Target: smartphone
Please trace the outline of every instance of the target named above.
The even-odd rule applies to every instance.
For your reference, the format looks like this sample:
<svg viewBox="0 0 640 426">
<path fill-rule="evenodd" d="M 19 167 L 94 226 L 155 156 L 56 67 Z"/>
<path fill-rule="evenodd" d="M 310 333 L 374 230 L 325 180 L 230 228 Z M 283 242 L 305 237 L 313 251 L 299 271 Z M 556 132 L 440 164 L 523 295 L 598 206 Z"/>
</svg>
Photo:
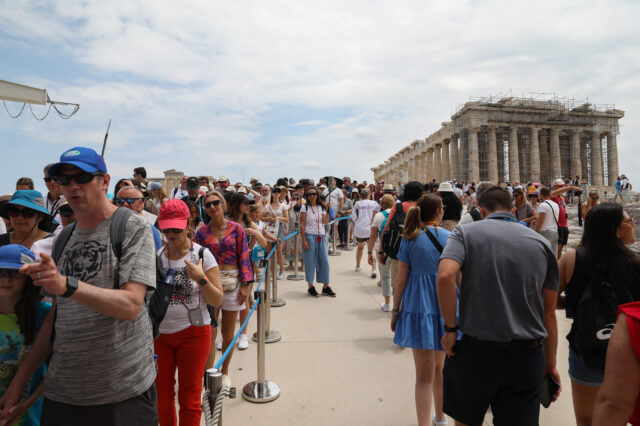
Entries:
<svg viewBox="0 0 640 426">
<path fill-rule="evenodd" d="M 559 389 L 560 387 L 559 383 L 555 379 L 554 377 L 548 374 L 544 378 L 542 383 L 541 396 L 541 403 L 544 408 L 548 408 L 552 401 L 553 397 Z"/>
</svg>

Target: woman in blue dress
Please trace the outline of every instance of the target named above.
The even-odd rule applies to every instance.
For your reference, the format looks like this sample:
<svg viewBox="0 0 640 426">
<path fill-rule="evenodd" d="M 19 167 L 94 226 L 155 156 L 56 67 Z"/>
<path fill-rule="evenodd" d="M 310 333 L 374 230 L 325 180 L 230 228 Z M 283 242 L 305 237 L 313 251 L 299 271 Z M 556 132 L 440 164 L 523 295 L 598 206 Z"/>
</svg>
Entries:
<svg viewBox="0 0 640 426">
<path fill-rule="evenodd" d="M 398 255 L 398 273 L 394 287 L 391 329 L 395 332 L 394 341 L 397 345 L 412 349 L 416 371 L 415 394 L 418 422 L 419 426 L 428 426 L 430 419 L 432 394 L 435 401 L 435 414 L 433 424 L 446 424 L 446 419 L 442 409 L 443 401 L 442 392 L 442 371 L 445 354 L 440 342 L 444 332 L 444 322 L 439 308 L 436 287 L 436 278 L 440 254 L 450 233 L 445 229 L 438 227 L 444 213 L 441 198 L 435 194 L 424 194 L 407 213 L 404 226 L 403 238 Z"/>
</svg>

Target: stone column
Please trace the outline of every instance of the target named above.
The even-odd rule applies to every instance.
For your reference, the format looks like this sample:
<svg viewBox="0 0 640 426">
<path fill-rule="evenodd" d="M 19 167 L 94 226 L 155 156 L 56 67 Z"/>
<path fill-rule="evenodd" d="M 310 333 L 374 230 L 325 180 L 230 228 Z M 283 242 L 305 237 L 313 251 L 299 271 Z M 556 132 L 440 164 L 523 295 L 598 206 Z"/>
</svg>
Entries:
<svg viewBox="0 0 640 426">
<path fill-rule="evenodd" d="M 441 173 L 443 177 L 442 181 L 451 179 L 449 152 L 450 141 L 448 140 L 443 141 L 442 158 L 442 171 Z"/>
<path fill-rule="evenodd" d="M 519 159 L 519 155 L 517 137 L 517 127 L 512 126 L 510 135 L 509 144 L 509 181 L 513 186 L 516 181 L 520 182 Z"/>
<path fill-rule="evenodd" d="M 607 147 L 608 169 L 608 185 L 612 187 L 614 186 L 616 180 L 619 175 L 618 157 L 617 144 L 617 138 L 616 134 L 612 132 L 607 135 Z"/>
<path fill-rule="evenodd" d="M 571 178 L 573 179 L 582 173 L 582 169 L 580 147 L 580 135 L 577 129 L 570 137 L 570 153 L 571 151 L 570 162 Z"/>
<path fill-rule="evenodd" d="M 433 148 L 427 148 L 426 155 L 426 167 L 425 180 L 426 182 L 430 182 L 432 178 L 433 172 L 434 150 Z"/>
<path fill-rule="evenodd" d="M 478 128 L 469 128 L 468 157 L 468 181 L 478 183 L 480 177 L 479 174 L 479 165 L 478 142 Z"/>
<path fill-rule="evenodd" d="M 493 182 L 494 184 L 498 184 L 499 174 L 498 175 L 497 152 L 497 144 L 496 131 L 495 127 L 488 127 L 488 136 L 487 147 L 488 161 L 487 166 L 489 170 L 489 181 Z"/>
<path fill-rule="evenodd" d="M 438 183 L 442 180 L 442 147 L 441 143 L 437 143 L 435 146 L 435 151 L 434 156 L 435 154 L 434 169 L 434 177 Z"/>
<path fill-rule="evenodd" d="M 450 147 L 450 160 L 451 164 L 450 171 L 451 178 L 459 179 L 459 173 L 458 150 L 458 136 L 454 135 L 451 140 Z"/>
<path fill-rule="evenodd" d="M 601 143 L 600 134 L 594 132 L 592 136 L 591 157 L 591 162 L 592 184 L 598 186 L 603 185 L 603 177 L 601 147 Z"/>
<path fill-rule="evenodd" d="M 417 171 L 415 166 L 416 164 L 415 160 L 413 156 L 413 152 L 409 155 L 412 156 L 408 159 L 407 163 L 408 173 L 408 180 L 415 180 L 416 176 L 415 175 L 416 171 Z"/>
<path fill-rule="evenodd" d="M 531 128 L 530 151 L 530 176 L 531 182 L 540 182 L 540 163 L 539 140 L 539 128 L 533 127 Z"/>
<path fill-rule="evenodd" d="M 560 147 L 559 138 L 559 131 L 556 127 L 552 127 L 550 137 L 550 145 L 551 167 L 551 174 L 553 179 L 562 178 L 561 159 Z"/>
</svg>

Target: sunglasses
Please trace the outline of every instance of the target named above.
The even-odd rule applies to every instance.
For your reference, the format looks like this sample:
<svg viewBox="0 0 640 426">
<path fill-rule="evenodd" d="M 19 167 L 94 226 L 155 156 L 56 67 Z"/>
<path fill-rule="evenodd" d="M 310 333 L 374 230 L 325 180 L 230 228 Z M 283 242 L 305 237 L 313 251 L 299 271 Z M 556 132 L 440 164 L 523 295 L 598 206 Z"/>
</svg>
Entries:
<svg viewBox="0 0 640 426">
<path fill-rule="evenodd" d="M 97 176 L 102 176 L 104 173 L 96 172 L 92 173 L 84 172 L 71 175 L 59 175 L 54 177 L 55 182 L 62 186 L 66 186 L 70 184 L 72 180 L 78 184 L 85 184 L 90 182 Z"/>
<path fill-rule="evenodd" d="M 51 177 L 46 177 L 42 179 L 47 183 L 51 182 L 52 180 L 53 182 L 53 178 Z"/>
<path fill-rule="evenodd" d="M 25 276 L 17 270 L 13 269 L 0 269 L 0 279 L 5 278 L 5 277 L 11 279 L 17 279 Z"/>
<path fill-rule="evenodd" d="M 166 234 L 171 234 L 169 233 L 175 234 L 179 234 L 183 232 L 184 230 L 185 229 L 169 228 L 167 229 L 160 230 L 161 233 Z"/>
<path fill-rule="evenodd" d="M 64 206 L 66 207 L 61 207 L 58 211 L 58 212 L 60 215 L 61 216 L 67 218 L 71 217 L 74 213 L 72 209 L 68 207 Z"/>
<path fill-rule="evenodd" d="M 214 201 L 206 202 L 204 205 L 205 208 L 208 209 L 212 207 L 217 207 L 220 205 L 221 201 L 220 200 L 216 200 Z"/>
<path fill-rule="evenodd" d="M 21 216 L 26 219 L 28 219 L 32 218 L 37 214 L 39 214 L 35 211 L 30 209 L 23 209 L 12 206 L 11 205 L 8 209 L 9 216 L 12 217 L 16 217 Z"/>
<path fill-rule="evenodd" d="M 313 192 L 315 193 L 308 193 L 308 196 L 317 196 L 317 193 Z"/>
<path fill-rule="evenodd" d="M 125 204 L 125 202 L 130 205 L 134 203 L 138 200 L 142 200 L 144 198 L 138 197 L 136 198 L 118 198 L 116 199 L 116 203 L 121 206 Z"/>
<path fill-rule="evenodd" d="M 187 187 L 189 189 L 198 189 L 199 187 L 198 185 L 194 185 L 188 184 Z"/>
</svg>

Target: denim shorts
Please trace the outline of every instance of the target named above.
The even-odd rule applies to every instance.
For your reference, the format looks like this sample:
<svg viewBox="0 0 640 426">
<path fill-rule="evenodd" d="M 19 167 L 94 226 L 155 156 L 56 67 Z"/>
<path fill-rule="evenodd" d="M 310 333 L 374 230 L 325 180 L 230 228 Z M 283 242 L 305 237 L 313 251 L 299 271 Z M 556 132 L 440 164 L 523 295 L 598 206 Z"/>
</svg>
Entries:
<svg viewBox="0 0 640 426">
<path fill-rule="evenodd" d="M 600 386 L 603 381 L 603 373 L 588 367 L 578 354 L 569 346 L 569 356 L 568 360 L 569 366 L 569 375 L 572 381 L 585 386 Z"/>
</svg>

